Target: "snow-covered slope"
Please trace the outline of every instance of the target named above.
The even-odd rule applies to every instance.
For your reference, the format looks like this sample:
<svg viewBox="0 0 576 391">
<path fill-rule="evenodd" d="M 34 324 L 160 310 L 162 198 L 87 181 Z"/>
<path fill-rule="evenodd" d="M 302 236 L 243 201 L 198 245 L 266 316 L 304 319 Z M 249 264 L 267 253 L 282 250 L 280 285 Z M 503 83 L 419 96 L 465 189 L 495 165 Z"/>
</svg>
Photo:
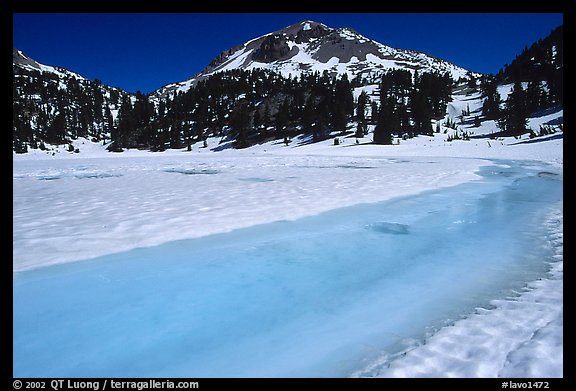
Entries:
<svg viewBox="0 0 576 391">
<path fill-rule="evenodd" d="M 17 49 L 13 48 L 13 66 L 20 68 L 24 70 L 33 71 L 38 71 L 42 73 L 47 72 L 53 74 L 59 78 L 64 78 L 73 77 L 77 79 L 86 81 L 87 79 L 81 75 L 63 68 L 46 65 L 40 63 L 33 59 L 29 57 L 21 51 Z"/>
<path fill-rule="evenodd" d="M 468 77 L 469 71 L 445 61 L 416 51 L 393 48 L 369 39 L 349 28 L 331 28 L 321 23 L 310 21 L 303 21 L 277 31 L 259 37 L 225 51 L 218 56 L 199 74 L 188 80 L 167 85 L 154 93 L 155 96 L 162 96 L 179 91 L 186 91 L 198 81 L 215 73 L 235 69 L 269 69 L 286 76 L 297 76 L 303 73 L 320 72 L 328 71 L 332 75 L 347 73 L 349 79 L 356 77 L 372 80 L 387 69 L 404 69 L 412 71 L 427 72 L 438 71 L 442 73 L 447 72 L 455 79 Z"/>
</svg>

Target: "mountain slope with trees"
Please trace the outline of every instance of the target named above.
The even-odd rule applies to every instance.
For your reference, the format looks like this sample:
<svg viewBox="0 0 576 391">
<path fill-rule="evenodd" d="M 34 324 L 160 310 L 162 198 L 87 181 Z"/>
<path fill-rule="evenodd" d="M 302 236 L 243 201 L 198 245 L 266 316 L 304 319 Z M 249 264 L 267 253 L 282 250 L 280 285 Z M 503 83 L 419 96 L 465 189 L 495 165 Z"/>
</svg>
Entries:
<svg viewBox="0 0 576 391">
<path fill-rule="evenodd" d="M 433 123 L 444 118 L 454 88 L 481 89 L 483 102 L 482 113 L 474 121 L 497 120 L 503 135 L 516 136 L 526 131 L 526 118 L 532 113 L 562 104 L 562 81 L 563 67 L 562 26 L 523 51 L 513 62 L 496 75 L 484 75 L 458 71 L 459 79 L 454 78 L 454 67 L 440 61 L 427 61 L 438 68 L 409 65 L 403 56 L 389 69 L 375 68 L 367 72 L 366 68 L 350 67 L 340 74 L 327 66 L 316 71 L 298 62 L 302 72 L 287 75 L 282 70 L 294 55 L 290 47 L 304 50 L 304 44 L 314 44 L 316 52 L 322 51 L 321 38 L 329 43 L 322 56 L 334 55 L 337 34 L 345 34 L 351 42 L 361 36 L 356 33 L 303 22 L 231 49 L 218 56 L 198 78 L 144 95 L 141 91 L 134 94 L 107 86 L 98 80 L 91 81 L 70 71 L 40 64 L 17 50 L 13 49 L 13 151 L 23 154 L 30 149 L 49 149 L 50 145 L 69 145 L 68 151 L 74 152 L 71 142 L 81 137 L 105 145 L 109 151 L 120 152 L 129 147 L 153 151 L 187 148 L 210 137 L 220 137 L 221 144 L 218 148 L 243 148 L 273 139 L 289 144 L 296 135 L 305 135 L 311 143 L 331 137 L 350 137 L 379 144 L 390 144 L 396 139 L 433 134 Z M 236 53 L 248 53 L 265 66 L 256 66 L 249 61 L 235 68 L 230 65 Z M 510 94 L 504 101 L 498 90 L 504 84 L 514 84 Z M 350 46 L 344 45 L 343 59 L 352 57 Z M 383 49 L 376 43 L 369 41 L 371 50 Z M 426 62 L 420 54 L 415 54 L 422 64 Z M 363 53 L 363 59 L 369 59 L 371 53 Z M 368 42 L 357 45 L 366 50 Z"/>
<path fill-rule="evenodd" d="M 16 153 L 25 153 L 30 148 L 46 149 L 46 144 L 67 144 L 81 136 L 96 142 L 109 140 L 116 130 L 117 126 L 115 119 L 122 101 L 132 99 L 131 94 L 116 88 L 110 87 L 97 80 L 90 81 L 80 75 L 61 68 L 56 68 L 40 64 L 13 48 L 13 148 Z"/>
<path fill-rule="evenodd" d="M 545 38 L 539 40 L 523 50 L 510 64 L 506 64 L 495 76 L 487 75 L 482 78 L 480 86 L 484 97 L 483 114 L 486 119 L 496 119 L 501 130 L 500 136 L 518 136 L 528 131 L 527 126 L 527 118 L 540 111 L 555 107 L 563 107 L 563 25 L 555 29 Z M 501 100 L 497 91 L 497 86 L 507 84 L 513 84 L 513 88 L 505 101 Z"/>
</svg>

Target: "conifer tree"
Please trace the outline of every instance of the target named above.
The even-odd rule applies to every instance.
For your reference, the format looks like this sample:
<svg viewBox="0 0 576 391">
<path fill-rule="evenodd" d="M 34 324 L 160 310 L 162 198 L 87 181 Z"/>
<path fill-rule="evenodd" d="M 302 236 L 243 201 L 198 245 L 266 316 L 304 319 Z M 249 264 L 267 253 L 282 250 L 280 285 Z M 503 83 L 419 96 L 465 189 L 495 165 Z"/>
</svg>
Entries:
<svg viewBox="0 0 576 391">
<path fill-rule="evenodd" d="M 527 129 L 527 122 L 528 112 L 526 104 L 526 93 L 522 87 L 521 82 L 515 82 L 512 90 L 508 97 L 503 115 L 498 122 L 499 127 L 504 131 L 506 135 L 515 136 L 523 134 Z"/>
<path fill-rule="evenodd" d="M 366 107 L 368 103 L 368 96 L 366 91 L 362 91 L 358 98 L 357 102 L 356 111 L 356 118 L 358 123 L 355 135 L 356 138 L 361 138 L 365 135 L 367 130 L 366 117 Z"/>
<path fill-rule="evenodd" d="M 373 140 L 375 144 L 386 145 L 391 145 L 393 140 L 392 136 L 392 132 L 389 123 L 388 123 L 383 110 L 380 110 L 377 123 L 374 132 L 373 136 L 374 136 Z"/>
<path fill-rule="evenodd" d="M 546 105 L 546 100 L 544 92 L 541 85 L 539 81 L 530 81 L 528 84 L 525 95 L 526 101 L 526 108 L 529 114 L 540 109 Z"/>
<path fill-rule="evenodd" d="M 481 82 L 482 95 L 485 99 L 483 103 L 482 110 L 483 115 L 487 119 L 495 119 L 500 117 L 500 103 L 501 101 L 499 92 L 497 90 L 497 84 L 496 80 L 492 78 L 484 77 Z"/>
<path fill-rule="evenodd" d="M 51 124 L 47 127 L 46 134 L 46 142 L 53 144 L 61 144 L 65 142 L 66 126 L 66 117 L 64 105 L 60 104 L 58 110 L 58 112 L 54 118 Z"/>
<path fill-rule="evenodd" d="M 135 129 L 135 122 L 133 114 L 132 106 L 129 95 L 124 95 L 122 103 L 119 111 L 118 118 L 118 124 L 113 130 L 111 134 L 111 139 L 113 143 L 113 150 L 122 150 L 122 148 L 126 147 L 129 134 Z"/>
<path fill-rule="evenodd" d="M 277 114 L 276 115 L 276 128 L 275 126 L 276 134 L 276 138 L 282 138 L 285 136 L 284 131 L 288 123 L 289 113 L 289 103 L 288 98 L 285 98 L 280 106 Z"/>
</svg>

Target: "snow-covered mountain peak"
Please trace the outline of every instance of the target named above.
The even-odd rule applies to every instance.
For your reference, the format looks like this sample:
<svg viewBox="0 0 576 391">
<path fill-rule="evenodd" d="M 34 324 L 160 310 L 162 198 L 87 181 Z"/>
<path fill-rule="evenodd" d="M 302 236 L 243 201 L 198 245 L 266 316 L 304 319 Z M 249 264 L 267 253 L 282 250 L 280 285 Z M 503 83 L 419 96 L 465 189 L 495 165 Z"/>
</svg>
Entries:
<svg viewBox="0 0 576 391">
<path fill-rule="evenodd" d="M 351 80 L 356 77 L 373 79 L 389 69 L 402 69 L 423 72 L 449 72 L 454 79 L 468 76 L 468 71 L 453 64 L 413 50 L 396 49 L 377 42 L 362 35 L 351 28 L 332 28 L 320 23 L 309 20 L 305 20 L 253 39 L 222 52 L 201 72 L 189 80 L 168 85 L 152 94 L 158 97 L 169 95 L 179 91 L 184 92 L 200 80 L 218 72 L 240 69 L 248 70 L 257 69 L 268 69 L 292 77 L 314 72 L 327 72 L 333 76 L 346 73 Z"/>
<path fill-rule="evenodd" d="M 308 20 L 289 26 L 284 29 L 280 30 L 282 32 L 290 39 L 297 43 L 309 42 L 314 39 L 328 34 L 333 30 L 324 24 Z"/>
</svg>

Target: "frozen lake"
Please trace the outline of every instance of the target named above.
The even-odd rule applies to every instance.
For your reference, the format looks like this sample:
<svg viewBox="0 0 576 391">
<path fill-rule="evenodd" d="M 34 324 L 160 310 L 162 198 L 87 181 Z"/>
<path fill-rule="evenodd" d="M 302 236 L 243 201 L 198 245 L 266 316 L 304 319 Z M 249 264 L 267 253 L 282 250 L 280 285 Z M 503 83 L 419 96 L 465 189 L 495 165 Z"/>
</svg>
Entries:
<svg viewBox="0 0 576 391">
<path fill-rule="evenodd" d="M 545 227 L 542 222 L 548 212 L 562 203 L 562 175 L 544 164 L 500 161 L 480 169 L 481 180 L 373 204 L 355 205 L 292 221 L 283 221 L 103 256 L 92 260 L 46 267 L 14 273 L 14 377 L 348 377 L 385 351 L 393 353 L 499 297 L 505 297 L 546 273 L 551 250 L 543 244 Z M 243 183 L 265 184 L 275 178 L 246 176 L 239 178 Z M 172 174 L 218 174 L 199 171 L 181 172 L 170 168 Z"/>
</svg>

